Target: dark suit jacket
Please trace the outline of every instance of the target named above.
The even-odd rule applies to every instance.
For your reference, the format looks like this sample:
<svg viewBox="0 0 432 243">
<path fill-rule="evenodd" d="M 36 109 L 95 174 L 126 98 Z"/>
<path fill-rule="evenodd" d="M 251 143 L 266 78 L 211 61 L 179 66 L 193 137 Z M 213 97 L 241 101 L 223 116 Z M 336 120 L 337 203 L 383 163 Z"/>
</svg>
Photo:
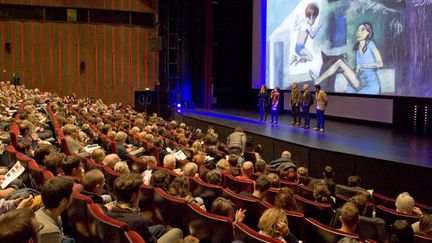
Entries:
<svg viewBox="0 0 432 243">
<path fill-rule="evenodd" d="M 117 153 L 121 160 L 126 161 L 130 161 L 131 159 L 131 157 L 124 144 L 120 144 L 116 143 L 116 147 Z"/>
</svg>

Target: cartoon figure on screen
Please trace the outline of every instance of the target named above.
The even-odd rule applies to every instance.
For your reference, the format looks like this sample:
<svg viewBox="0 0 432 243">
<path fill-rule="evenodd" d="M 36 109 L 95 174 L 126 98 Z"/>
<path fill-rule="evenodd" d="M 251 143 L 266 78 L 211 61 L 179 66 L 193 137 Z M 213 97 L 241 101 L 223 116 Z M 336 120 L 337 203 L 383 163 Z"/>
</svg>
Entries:
<svg viewBox="0 0 432 243">
<path fill-rule="evenodd" d="M 377 73 L 377 69 L 384 67 L 381 55 L 375 44 L 372 40 L 373 34 L 373 29 L 371 23 L 363 23 L 358 26 L 356 34 L 357 41 L 354 46 L 354 50 L 356 51 L 356 66 L 355 71 L 350 68 L 344 60 L 340 59 L 335 62 L 332 66 L 319 77 L 317 77 L 311 70 L 310 72 L 311 78 L 314 80 L 315 84 L 319 84 L 330 76 L 341 72 L 348 81 L 349 83 L 347 90 L 348 93 L 370 94 L 379 94 L 381 89 L 379 79 Z"/>
<path fill-rule="evenodd" d="M 306 42 L 309 35 L 313 39 L 316 35 L 324 22 L 320 21 L 314 26 L 316 20 L 319 13 L 319 9 L 317 3 L 311 3 L 306 6 L 305 12 L 305 19 L 300 20 L 298 15 L 295 21 L 294 29 L 299 31 L 297 40 L 295 48 L 295 51 L 297 55 L 293 55 L 289 65 L 297 65 L 299 62 L 304 63 L 313 59 L 312 53 L 305 47 Z"/>
</svg>

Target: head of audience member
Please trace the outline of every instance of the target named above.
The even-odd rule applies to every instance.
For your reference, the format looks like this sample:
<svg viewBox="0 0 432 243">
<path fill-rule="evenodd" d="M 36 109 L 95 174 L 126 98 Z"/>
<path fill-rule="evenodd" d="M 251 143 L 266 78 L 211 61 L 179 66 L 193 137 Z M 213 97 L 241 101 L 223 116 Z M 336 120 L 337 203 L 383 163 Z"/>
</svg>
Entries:
<svg viewBox="0 0 432 243">
<path fill-rule="evenodd" d="M 201 152 L 199 152 L 195 154 L 192 159 L 192 162 L 199 166 L 200 166 L 204 165 L 205 161 L 205 155 Z"/>
<path fill-rule="evenodd" d="M 314 197 L 316 202 L 327 203 L 331 203 L 331 199 L 332 200 L 330 197 L 331 193 L 328 188 L 327 184 L 321 181 L 320 181 L 314 185 L 313 194 Z"/>
<path fill-rule="evenodd" d="M 230 156 L 229 154 L 228 161 L 230 169 L 232 167 L 238 167 L 239 160 L 239 156 L 234 154 L 231 154 Z"/>
<path fill-rule="evenodd" d="M 112 130 L 110 130 L 107 134 L 108 138 L 113 141 L 115 141 L 116 133 L 116 131 Z"/>
<path fill-rule="evenodd" d="M 328 179 L 330 179 L 334 177 L 334 171 L 332 166 L 326 165 L 323 172 L 323 178 Z"/>
<path fill-rule="evenodd" d="M 432 235 L 432 215 L 430 214 L 423 214 L 420 219 L 419 226 L 419 232 L 423 234 L 430 235 Z"/>
<path fill-rule="evenodd" d="M 270 188 L 271 186 L 271 184 L 270 182 L 265 175 L 260 175 L 256 180 L 255 189 L 253 193 L 254 196 L 261 199 L 261 197 L 262 199 Z"/>
<path fill-rule="evenodd" d="M 183 175 L 185 176 L 194 177 L 198 175 L 196 174 L 198 170 L 198 168 L 196 164 L 191 162 L 186 163 L 183 167 Z"/>
<path fill-rule="evenodd" d="M 359 211 L 356 205 L 350 202 L 347 202 L 341 207 L 340 212 L 339 220 L 341 221 L 342 225 L 340 229 L 342 231 L 349 233 L 354 233 L 357 225 L 359 221 Z"/>
<path fill-rule="evenodd" d="M 359 240 L 356 239 L 351 237 L 344 237 L 337 242 L 338 243 L 359 243 Z"/>
<path fill-rule="evenodd" d="M 84 173 L 85 172 L 83 166 L 83 158 L 79 156 L 73 155 L 75 156 L 67 156 L 65 160 L 63 160 L 62 169 L 65 175 L 75 177 L 81 180 Z"/>
<path fill-rule="evenodd" d="M 65 158 L 65 156 L 63 153 L 57 152 L 53 152 L 51 153 L 45 157 L 45 163 L 46 169 L 55 175 L 63 174 L 62 165 L 63 162 Z"/>
<path fill-rule="evenodd" d="M 290 160 L 291 158 L 291 153 L 288 151 L 283 151 L 281 155 L 282 158 L 285 158 Z"/>
<path fill-rule="evenodd" d="M 124 144 L 126 143 L 127 135 L 125 132 L 121 131 L 120 131 L 116 133 L 115 139 L 116 143 L 120 144 Z"/>
<path fill-rule="evenodd" d="M 108 156 L 107 154 L 102 162 L 103 165 L 106 166 L 111 167 L 109 168 L 114 169 L 116 163 L 121 161 L 120 157 L 116 154 L 108 154 Z"/>
<path fill-rule="evenodd" d="M 52 146 L 54 145 L 44 144 L 39 144 L 34 150 L 34 158 L 37 163 L 44 164 L 45 162 L 45 157 L 51 153 L 55 151 L 55 147 Z"/>
<path fill-rule="evenodd" d="M 414 232 L 412 227 L 410 223 L 406 220 L 397 220 L 390 226 L 390 231 L 388 235 L 387 243 L 412 243 L 414 240 Z"/>
<path fill-rule="evenodd" d="M 74 182 L 70 179 L 63 177 L 55 177 L 46 181 L 43 185 L 41 191 L 41 197 L 45 208 L 49 210 L 54 214 L 59 215 L 66 209 L 67 209 L 71 200 L 72 190 Z"/>
<path fill-rule="evenodd" d="M 178 176 L 174 178 L 169 187 L 168 193 L 171 195 L 176 196 L 183 198 L 189 195 L 190 195 L 189 188 L 190 186 L 188 178 L 184 176 Z"/>
<path fill-rule="evenodd" d="M 216 169 L 215 169 L 208 172 L 207 171 L 206 178 L 206 182 L 210 184 L 216 185 L 220 185 L 222 180 L 222 177 L 220 171 Z"/>
<path fill-rule="evenodd" d="M 289 181 L 290 182 L 296 182 L 298 180 L 298 176 L 296 171 L 286 171 L 282 173 L 281 172 L 281 177 L 285 180 Z"/>
<path fill-rule="evenodd" d="M 258 159 L 255 164 L 255 166 L 256 172 L 263 173 L 265 173 L 266 169 L 266 165 L 267 165 L 265 161 L 261 159 Z"/>
<path fill-rule="evenodd" d="M 216 167 L 217 169 L 222 170 L 227 169 L 225 170 L 229 169 L 229 165 L 228 161 L 224 158 L 222 158 L 217 162 Z"/>
<path fill-rule="evenodd" d="M 284 211 L 278 208 L 270 208 L 264 211 L 259 220 L 258 227 L 258 228 L 267 235 L 275 239 L 282 237 L 280 230 L 280 223 L 284 223 L 284 224 L 288 225 L 288 221 L 286 215 Z"/>
<path fill-rule="evenodd" d="M 300 177 L 307 177 L 308 175 L 308 169 L 304 167 L 301 167 L 297 168 L 297 175 Z"/>
<path fill-rule="evenodd" d="M 92 169 L 84 174 L 83 178 L 81 182 L 83 186 L 84 190 L 95 194 L 100 196 L 101 195 L 102 195 L 105 183 L 105 179 L 104 175 L 100 170 L 96 169 Z"/>
<path fill-rule="evenodd" d="M 251 179 L 252 176 L 254 172 L 254 166 L 252 162 L 248 161 L 247 161 L 243 163 L 241 171 L 242 171 L 242 176 L 245 178 Z"/>
<path fill-rule="evenodd" d="M 91 158 L 97 163 L 101 165 L 106 155 L 105 154 L 104 150 L 100 148 L 93 150 L 91 154 Z"/>
<path fill-rule="evenodd" d="M 402 192 L 404 193 L 400 193 L 396 199 L 395 205 L 396 207 L 396 211 L 408 214 L 412 214 L 414 209 L 415 203 L 414 198 L 407 192 Z"/>
<path fill-rule="evenodd" d="M 236 208 L 235 204 L 229 199 L 222 197 L 217 197 L 213 202 L 211 206 L 211 213 L 227 217 L 231 219 L 232 220 L 234 220 L 235 216 Z"/>
<path fill-rule="evenodd" d="M 76 126 L 72 124 L 65 124 L 62 129 L 63 132 L 65 136 L 69 136 L 75 139 L 78 139 L 79 137 L 79 128 Z"/>
<path fill-rule="evenodd" d="M 297 211 L 297 204 L 295 199 L 294 194 L 292 190 L 286 187 L 282 187 L 276 195 L 274 201 L 274 205 L 275 207 L 290 211 Z"/>
<path fill-rule="evenodd" d="M 360 176 L 356 175 L 353 175 L 348 177 L 348 181 L 347 182 L 349 187 L 360 187 L 361 181 L 361 180 Z"/>
<path fill-rule="evenodd" d="M 255 148 L 254 147 L 254 152 L 260 154 L 258 155 L 262 155 L 264 151 L 264 149 L 262 145 L 263 144 L 257 144 Z"/>
<path fill-rule="evenodd" d="M 238 132 L 243 133 L 244 132 L 242 128 L 240 127 L 236 127 L 234 130 L 234 132 Z"/>
<path fill-rule="evenodd" d="M 130 173 L 130 170 L 128 166 L 127 162 L 123 161 L 119 161 L 121 162 L 117 162 L 114 167 L 114 171 L 119 173 L 122 174 L 126 173 Z"/>
<path fill-rule="evenodd" d="M 9 211 L 5 214 L 0 217 L 0 242 L 29 243 L 38 243 L 41 241 L 40 230 L 43 226 L 35 219 L 35 213 L 31 209 L 25 208 L 16 209 Z"/>
<path fill-rule="evenodd" d="M 153 171 L 150 181 L 150 184 L 152 187 L 164 189 L 162 190 L 167 191 L 170 183 L 170 175 L 168 172 L 161 170 L 157 170 Z"/>
<path fill-rule="evenodd" d="M 113 184 L 113 190 L 116 200 L 120 203 L 125 203 L 129 204 L 133 207 L 136 207 L 138 202 L 138 198 L 140 186 L 142 185 L 142 176 L 138 174 L 134 173 L 125 173 L 127 174 L 123 174 L 116 178 Z"/>
<path fill-rule="evenodd" d="M 168 154 L 164 156 L 163 162 L 164 168 L 170 169 L 172 170 L 176 168 L 176 159 L 174 155 L 172 154 Z"/>
<path fill-rule="evenodd" d="M 358 195 L 356 195 L 350 198 L 349 201 L 350 202 L 357 206 L 358 210 L 359 210 L 359 214 L 362 216 L 366 214 L 367 208 L 368 197 L 366 195 L 362 194 Z"/>
<path fill-rule="evenodd" d="M 278 175 L 275 173 L 269 173 L 268 175 L 267 173 L 267 178 L 271 184 L 271 187 L 275 188 L 279 188 L 280 186 L 280 179 L 279 175 Z"/>
</svg>

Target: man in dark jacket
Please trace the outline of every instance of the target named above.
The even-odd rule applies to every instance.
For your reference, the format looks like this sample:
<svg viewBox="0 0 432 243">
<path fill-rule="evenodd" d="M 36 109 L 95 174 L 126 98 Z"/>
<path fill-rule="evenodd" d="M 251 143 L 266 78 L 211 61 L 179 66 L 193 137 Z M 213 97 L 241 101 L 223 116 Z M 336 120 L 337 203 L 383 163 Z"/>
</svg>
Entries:
<svg viewBox="0 0 432 243">
<path fill-rule="evenodd" d="M 276 169 L 280 171 L 287 170 L 292 171 L 296 171 L 296 164 L 292 162 L 291 157 L 291 153 L 288 151 L 283 151 L 281 156 L 280 158 L 270 162 L 270 163 L 267 167 Z"/>
<path fill-rule="evenodd" d="M 313 104 L 314 100 L 312 95 L 310 91 L 309 90 L 309 86 L 308 84 L 304 84 L 303 87 L 303 93 L 301 97 L 301 102 L 304 119 L 304 123 L 305 121 L 303 128 L 308 129 L 310 128 L 310 106 Z"/>
</svg>

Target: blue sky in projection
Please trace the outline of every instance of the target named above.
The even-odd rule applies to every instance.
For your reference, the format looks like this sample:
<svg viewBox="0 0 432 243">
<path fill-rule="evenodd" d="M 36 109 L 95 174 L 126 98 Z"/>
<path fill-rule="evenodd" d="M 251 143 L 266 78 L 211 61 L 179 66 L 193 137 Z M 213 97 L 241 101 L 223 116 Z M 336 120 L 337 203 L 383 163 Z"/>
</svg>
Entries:
<svg viewBox="0 0 432 243">
<path fill-rule="evenodd" d="M 273 31 L 283 22 L 286 17 L 302 0 L 267 0 L 267 29 L 266 38 L 268 38 Z"/>
</svg>

